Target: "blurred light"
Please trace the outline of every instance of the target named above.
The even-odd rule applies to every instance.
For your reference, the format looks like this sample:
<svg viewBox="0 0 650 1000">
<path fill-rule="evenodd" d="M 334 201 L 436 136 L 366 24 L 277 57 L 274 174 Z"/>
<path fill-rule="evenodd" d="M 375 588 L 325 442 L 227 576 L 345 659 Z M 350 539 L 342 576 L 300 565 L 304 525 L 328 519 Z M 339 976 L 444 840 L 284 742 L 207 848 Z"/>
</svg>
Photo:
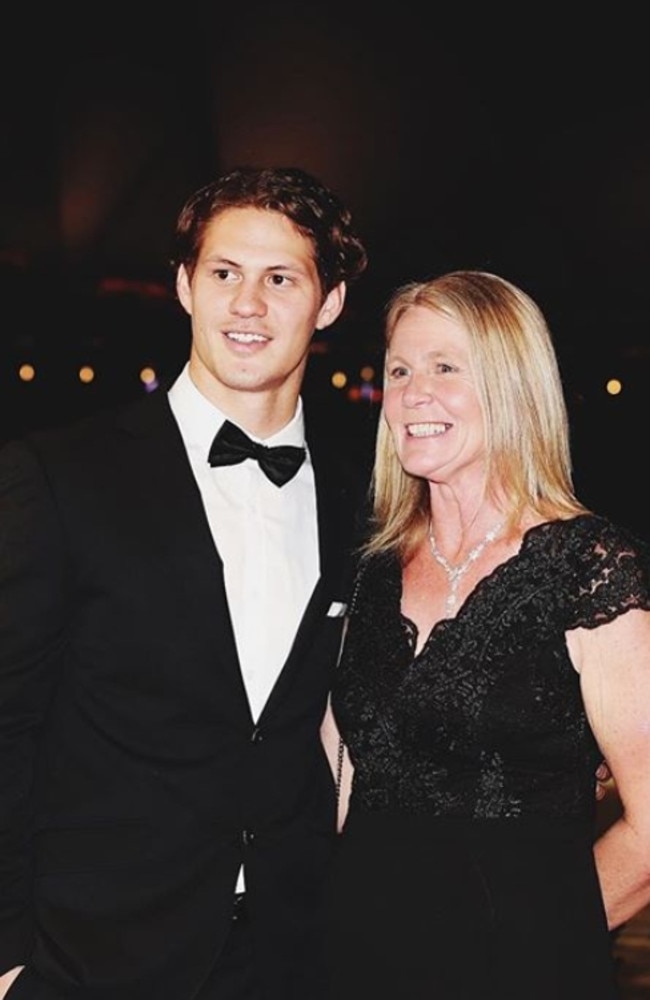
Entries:
<svg viewBox="0 0 650 1000">
<path fill-rule="evenodd" d="M 332 374 L 331 381 L 332 386 L 338 389 L 344 388 L 347 383 L 347 376 L 343 371 L 338 371 Z"/>
<path fill-rule="evenodd" d="M 606 390 L 608 394 L 613 395 L 618 395 L 622 390 L 622 383 L 617 378 L 612 378 L 607 381 L 606 386 Z"/>
<path fill-rule="evenodd" d="M 153 392 L 159 388 L 159 381 L 155 369 L 145 365 L 140 372 L 140 379 L 144 386 L 146 392 L 150 393 Z"/>
<path fill-rule="evenodd" d="M 366 365 L 360 371 L 360 377 L 364 382 L 368 382 L 372 381 L 375 375 L 375 371 L 372 366 Z"/>
<path fill-rule="evenodd" d="M 350 401 L 354 402 L 358 402 L 361 397 L 361 392 L 359 386 L 351 386 L 348 392 L 348 397 Z"/>
<path fill-rule="evenodd" d="M 19 378 L 24 382 L 31 382 L 35 377 L 36 373 L 34 367 L 30 364 L 23 364 L 19 367 L 18 372 Z"/>
<path fill-rule="evenodd" d="M 87 384 L 91 383 L 95 379 L 95 374 L 94 370 L 91 366 L 85 365 L 79 369 L 78 375 L 79 379 L 82 383 Z"/>
</svg>

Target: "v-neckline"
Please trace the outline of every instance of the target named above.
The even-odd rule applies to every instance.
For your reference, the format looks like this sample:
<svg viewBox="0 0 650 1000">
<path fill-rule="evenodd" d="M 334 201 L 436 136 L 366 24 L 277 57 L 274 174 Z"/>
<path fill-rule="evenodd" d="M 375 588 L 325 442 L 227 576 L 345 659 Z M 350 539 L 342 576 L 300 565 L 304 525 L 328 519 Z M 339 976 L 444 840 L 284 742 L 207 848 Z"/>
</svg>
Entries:
<svg viewBox="0 0 650 1000">
<path fill-rule="evenodd" d="M 588 514 L 578 514 L 568 519 L 556 519 L 535 524 L 525 530 L 522 535 L 521 543 L 517 551 L 499 563 L 488 573 L 478 580 L 459 605 L 454 616 L 439 618 L 431 627 L 422 644 L 418 647 L 419 631 L 414 621 L 401 611 L 403 588 L 401 567 L 398 566 L 399 597 L 398 602 L 400 620 L 413 640 L 413 655 L 412 662 L 416 662 L 429 646 L 438 633 L 452 628 L 457 621 L 465 617 L 469 606 L 474 604 L 480 593 L 489 582 L 503 573 L 524 554 L 529 547 L 532 537 L 542 529 L 547 529 L 552 525 L 574 521 L 580 518 L 592 516 Z"/>
</svg>

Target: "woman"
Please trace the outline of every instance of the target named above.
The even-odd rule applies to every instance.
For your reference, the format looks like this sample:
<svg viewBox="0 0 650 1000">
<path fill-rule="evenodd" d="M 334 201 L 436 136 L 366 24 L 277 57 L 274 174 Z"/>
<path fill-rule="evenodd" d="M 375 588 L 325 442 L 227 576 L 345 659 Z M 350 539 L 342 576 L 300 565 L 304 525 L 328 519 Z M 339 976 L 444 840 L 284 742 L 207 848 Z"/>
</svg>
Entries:
<svg viewBox="0 0 650 1000">
<path fill-rule="evenodd" d="M 351 795 L 333 873 L 329 904 L 333 999 L 468 1000 L 609 1000 L 617 995 L 608 933 L 650 901 L 650 603 L 647 547 L 624 530 L 586 509 L 572 491 L 567 415 L 557 362 L 544 316 L 529 296 L 497 275 L 462 270 L 397 291 L 388 309 L 384 400 L 374 466 L 374 526 L 360 565 L 343 653 L 322 735 L 334 755 L 339 727 L 354 769 Z M 594 844 L 595 772 L 605 757 L 622 796 L 623 816 Z"/>
</svg>

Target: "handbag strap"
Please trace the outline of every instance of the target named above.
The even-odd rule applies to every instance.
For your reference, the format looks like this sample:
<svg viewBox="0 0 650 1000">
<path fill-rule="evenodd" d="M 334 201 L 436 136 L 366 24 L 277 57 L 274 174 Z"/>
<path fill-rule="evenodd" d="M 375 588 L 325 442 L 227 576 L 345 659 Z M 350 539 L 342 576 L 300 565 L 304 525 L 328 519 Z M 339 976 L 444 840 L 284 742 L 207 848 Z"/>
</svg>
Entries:
<svg viewBox="0 0 650 1000">
<path fill-rule="evenodd" d="M 336 801 L 339 802 L 340 798 L 342 778 L 344 755 L 344 744 L 340 735 L 338 742 L 337 758 L 336 781 L 335 785 L 336 789 Z"/>
</svg>

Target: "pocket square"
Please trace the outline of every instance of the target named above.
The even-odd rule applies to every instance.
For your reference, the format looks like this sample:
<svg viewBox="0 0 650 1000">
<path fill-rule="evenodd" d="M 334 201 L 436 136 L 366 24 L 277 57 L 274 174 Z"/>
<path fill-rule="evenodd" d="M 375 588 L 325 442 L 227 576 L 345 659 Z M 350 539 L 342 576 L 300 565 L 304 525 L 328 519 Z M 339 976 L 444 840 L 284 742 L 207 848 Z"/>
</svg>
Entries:
<svg viewBox="0 0 650 1000">
<path fill-rule="evenodd" d="M 341 617 L 345 615 L 347 610 L 347 604 L 342 602 L 335 601 L 331 603 L 326 616 L 331 617 Z"/>
</svg>

